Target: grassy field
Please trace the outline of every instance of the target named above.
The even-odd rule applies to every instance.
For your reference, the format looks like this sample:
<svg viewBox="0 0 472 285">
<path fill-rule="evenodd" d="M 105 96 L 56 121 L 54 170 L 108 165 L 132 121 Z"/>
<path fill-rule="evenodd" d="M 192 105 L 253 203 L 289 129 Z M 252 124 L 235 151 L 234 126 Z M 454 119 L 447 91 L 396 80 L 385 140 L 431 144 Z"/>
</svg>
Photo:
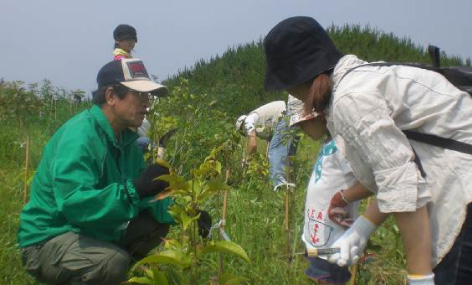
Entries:
<svg viewBox="0 0 472 285">
<path fill-rule="evenodd" d="M 273 192 L 266 177 L 259 175 L 247 175 L 245 179 L 235 184 L 228 197 L 227 231 L 231 239 L 243 247 L 252 261 L 248 264 L 230 256 L 224 258 L 225 270 L 249 278 L 249 284 L 315 284 L 306 278 L 304 274 L 307 264 L 302 255 L 287 256 L 286 233 L 284 227 L 284 191 Z M 2 131 L 0 145 L 2 161 L 0 167 L 0 214 L 2 218 L 0 224 L 0 284 L 36 284 L 22 268 L 20 255 L 16 243 L 16 236 L 19 219 L 19 212 L 24 204 L 25 175 L 24 170 L 26 150 L 24 135 L 20 135 L 16 127 L 5 127 Z M 374 236 L 368 250 L 375 253 L 375 258 L 359 265 L 356 284 L 403 284 L 404 270 L 403 256 L 398 231 L 390 219 Z M 299 146 L 294 165 L 293 180 L 297 183 L 291 208 L 291 232 L 290 253 L 299 253 L 303 251 L 303 245 L 300 238 L 303 221 L 303 211 L 306 186 L 317 151 L 318 144 L 303 138 Z M 30 171 L 35 168 L 39 161 L 42 148 L 53 131 L 36 128 L 23 133 L 28 133 L 31 138 L 30 153 Z M 218 256 L 215 254 L 213 258 L 207 259 L 200 279 L 203 285 L 213 275 L 217 273 Z M 209 210 L 215 223 L 221 215 L 221 197 L 204 206 Z M 266 146 L 262 142 L 258 149 L 263 152 Z M 178 229 L 174 228 L 169 236 L 177 234 Z M 216 231 L 213 238 L 219 238 Z"/>
<path fill-rule="evenodd" d="M 261 41 L 231 48 L 222 55 L 214 57 L 208 62 L 202 60 L 162 83 L 170 88 L 171 96 L 161 101 L 149 119 L 154 125 L 151 136 L 158 135 L 174 127 L 180 128 L 168 149 L 168 160 L 183 176 L 202 162 L 212 149 L 218 146 L 232 135 L 234 121 L 238 116 L 272 100 L 286 100 L 287 93 L 268 93 L 263 87 L 265 63 Z M 290 255 L 304 251 L 300 237 L 303 220 L 305 189 L 317 154 L 318 144 L 304 138 L 294 159 L 294 167 L 291 178 L 297 184 L 290 210 L 290 238 L 288 257 L 285 227 L 284 191 L 273 192 L 267 178 L 267 161 L 260 161 L 253 174 L 247 174 L 243 179 L 240 165 L 242 154 L 243 142 L 225 167 L 232 168 L 231 185 L 228 200 L 227 231 L 232 240 L 243 247 L 252 261 L 248 264 L 230 255 L 224 258 L 225 271 L 250 278 L 248 284 L 313 284 L 303 275 L 307 264 L 301 255 Z M 16 241 L 19 213 L 25 201 L 24 193 L 25 185 L 39 162 L 43 146 L 62 123 L 88 104 L 77 106 L 73 99 L 77 96 L 84 97 L 84 91 L 65 92 L 54 87 L 50 81 L 45 80 L 40 84 L 25 85 L 21 81 L 0 84 L 0 218 L 0 284 L 35 284 L 22 268 Z M 392 34 L 385 34 L 367 27 L 352 26 L 334 27 L 329 28 L 332 39 L 344 54 L 353 53 L 368 61 L 380 60 L 430 63 L 430 58 L 425 48 L 416 45 L 409 39 L 401 39 Z M 366 250 L 370 255 L 355 268 L 356 276 L 355 284 L 405 284 L 405 262 L 399 232 L 391 217 L 372 237 Z M 216 274 L 218 269 L 218 255 L 204 260 L 199 279 L 201 284 L 207 284 L 210 277 Z M 221 218 L 222 197 L 218 196 L 203 206 L 210 212 L 215 222 Z M 470 66 L 470 59 L 464 60 L 441 53 L 442 66 L 465 65 Z M 30 136 L 29 174 L 25 177 L 26 135 Z M 174 226 L 169 236 L 174 237 L 179 234 L 180 229 Z M 266 149 L 266 145 L 262 142 L 258 147 L 263 154 Z M 220 238 L 215 232 L 214 239 Z"/>
<path fill-rule="evenodd" d="M 19 213 L 25 201 L 25 168 L 26 146 L 26 137 L 14 126 L 7 126 L 3 125 L 0 137 L 0 196 L 1 194 L 0 204 L 0 284 L 35 284 L 32 278 L 28 276 L 21 266 L 21 260 L 16 237 L 19 220 Z M 32 167 L 26 180 L 29 178 L 32 172 L 39 161 L 41 151 L 47 136 L 43 130 L 31 130 L 29 133 L 31 137 L 30 158 L 30 164 Z"/>
</svg>

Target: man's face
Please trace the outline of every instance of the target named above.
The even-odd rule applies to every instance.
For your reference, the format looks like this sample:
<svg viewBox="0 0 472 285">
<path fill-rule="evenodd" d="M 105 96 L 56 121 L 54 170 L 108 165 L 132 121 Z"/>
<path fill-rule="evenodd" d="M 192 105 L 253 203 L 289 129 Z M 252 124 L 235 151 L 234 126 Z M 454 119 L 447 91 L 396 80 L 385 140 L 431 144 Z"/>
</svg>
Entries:
<svg viewBox="0 0 472 285">
<path fill-rule="evenodd" d="M 123 128 L 131 127 L 135 128 L 140 127 L 146 114 L 147 110 L 150 105 L 149 93 L 135 91 L 130 89 L 126 94 L 123 99 L 119 99 L 117 95 L 114 108 L 115 117 L 119 126 Z"/>
</svg>

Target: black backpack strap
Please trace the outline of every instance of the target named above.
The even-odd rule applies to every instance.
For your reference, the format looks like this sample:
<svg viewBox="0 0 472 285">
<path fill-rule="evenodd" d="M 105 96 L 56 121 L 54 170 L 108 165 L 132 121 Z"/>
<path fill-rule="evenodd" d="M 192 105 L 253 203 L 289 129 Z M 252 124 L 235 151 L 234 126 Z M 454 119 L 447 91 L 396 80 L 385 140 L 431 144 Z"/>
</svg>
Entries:
<svg viewBox="0 0 472 285">
<path fill-rule="evenodd" d="M 403 132 L 407 137 L 409 139 L 427 144 L 452 150 L 472 155 L 472 145 L 458 141 L 453 139 L 445 138 L 433 135 L 419 133 L 414 131 L 404 130 Z"/>
<path fill-rule="evenodd" d="M 427 175 L 422 165 L 421 161 L 414 148 L 410 145 L 415 156 L 414 161 L 416 164 L 420 173 L 423 178 L 426 178 Z"/>
<path fill-rule="evenodd" d="M 472 70 L 467 67 L 445 68 L 441 68 L 424 64 L 414 63 L 384 62 L 374 62 L 360 65 L 352 68 L 345 72 L 340 81 L 342 81 L 346 75 L 357 68 L 364 66 L 390 66 L 397 65 L 413 67 L 434 71 L 443 74 L 447 79 L 451 81 L 450 76 L 454 79 L 452 83 L 461 89 L 466 91 L 472 95 L 472 89 L 469 85 L 472 77 Z M 433 135 L 425 134 L 407 130 L 403 130 L 403 132 L 407 137 L 409 139 L 439 147 L 448 149 L 472 155 L 472 145 L 458 141 L 453 139 L 445 138 Z M 465 83 L 466 86 L 457 86 Z M 459 72 L 459 75 L 455 74 Z"/>
</svg>

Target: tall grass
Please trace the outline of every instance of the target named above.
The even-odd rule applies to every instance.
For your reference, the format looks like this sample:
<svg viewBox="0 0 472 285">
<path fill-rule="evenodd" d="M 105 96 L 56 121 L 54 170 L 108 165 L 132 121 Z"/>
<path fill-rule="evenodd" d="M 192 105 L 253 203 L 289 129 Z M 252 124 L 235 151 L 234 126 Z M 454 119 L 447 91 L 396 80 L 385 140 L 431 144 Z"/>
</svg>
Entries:
<svg viewBox="0 0 472 285">
<path fill-rule="evenodd" d="M 170 97 L 163 102 L 158 116 L 174 116 L 179 127 L 179 131 L 169 149 L 174 164 L 183 173 L 202 159 L 229 134 L 228 130 L 238 115 L 245 113 L 266 102 L 287 98 L 285 93 L 267 93 L 263 88 L 264 72 L 264 58 L 261 41 L 235 47 L 207 62 L 199 60 L 193 68 L 184 70 L 166 81 L 172 93 L 188 97 Z M 7 94 L 3 84 L 0 89 L 0 104 L 3 109 L 9 101 L 12 105 L 11 94 L 26 101 L 35 96 L 43 99 L 40 111 L 25 112 L 20 108 L 0 114 L 0 256 L 0 284 L 36 284 L 22 268 L 20 255 L 16 242 L 19 213 L 24 204 L 23 192 L 24 186 L 25 139 L 27 134 L 31 139 L 31 151 L 30 168 L 33 172 L 40 160 L 42 149 L 50 137 L 65 120 L 89 105 L 74 106 L 46 80 L 42 86 L 32 85 L 27 93 L 21 93 L 18 88 Z M 273 192 L 267 177 L 261 174 L 248 175 L 241 179 L 242 173 L 239 163 L 242 156 L 242 144 L 240 152 L 236 153 L 230 166 L 232 170 L 231 184 L 233 189 L 229 192 L 226 229 L 230 237 L 244 248 L 251 259 L 250 265 L 229 257 L 224 258 L 225 269 L 250 278 L 250 284 L 312 284 L 303 273 L 308 264 L 301 255 L 294 255 L 290 261 L 285 250 L 286 245 L 284 225 L 284 192 Z M 333 40 L 344 53 L 354 53 L 367 60 L 378 60 L 430 62 L 423 48 L 415 45 L 408 39 L 400 39 L 391 34 L 385 34 L 368 27 L 345 26 L 329 28 Z M 405 262 L 399 233 L 395 224 L 390 218 L 371 238 L 367 251 L 376 255 L 359 265 L 357 284 L 404 284 Z M 319 145 L 304 138 L 300 144 L 294 162 L 293 180 L 297 185 L 291 209 L 291 253 L 303 252 L 304 247 L 300 239 L 304 207 L 305 191 Z M 201 280 L 207 280 L 217 271 L 217 255 L 205 260 L 207 270 L 203 272 Z M 221 199 L 216 199 L 204 206 L 217 221 L 221 215 Z M 442 53 L 443 65 L 462 65 L 462 60 Z M 263 153 L 267 146 L 262 142 L 259 147 Z M 183 87 L 181 79 L 186 79 L 188 84 Z M 184 93 L 179 93 L 178 88 L 186 88 Z M 160 122 L 170 125 L 170 120 Z M 71 94 L 82 95 L 80 91 Z M 176 233 L 174 228 L 169 236 Z M 19 129 L 18 118 L 22 123 Z"/>
<path fill-rule="evenodd" d="M 24 177 L 25 149 L 26 138 L 24 133 L 19 133 L 16 126 L 7 126 L 3 123 L 0 138 L 0 218 L 0 259 L 0 283 L 13 285 L 20 284 L 36 284 L 33 279 L 26 274 L 21 265 L 21 259 L 16 237 L 19 221 L 19 211 L 23 207 L 24 203 L 25 175 Z M 44 134 L 43 130 L 39 129 L 33 129 L 25 132 L 29 134 L 32 138 L 30 166 L 33 172 L 39 162 L 41 150 L 49 136 Z"/>
</svg>

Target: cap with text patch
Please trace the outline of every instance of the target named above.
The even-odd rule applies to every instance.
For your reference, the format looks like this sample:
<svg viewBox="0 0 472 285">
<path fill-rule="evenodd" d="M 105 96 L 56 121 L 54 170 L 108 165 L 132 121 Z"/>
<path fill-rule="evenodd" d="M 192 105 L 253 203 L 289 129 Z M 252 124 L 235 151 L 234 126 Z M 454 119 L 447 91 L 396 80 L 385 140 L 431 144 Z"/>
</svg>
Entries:
<svg viewBox="0 0 472 285">
<path fill-rule="evenodd" d="M 108 63 L 103 66 L 98 73 L 97 78 L 98 88 L 120 84 L 138 92 L 148 92 L 156 96 L 165 96 L 168 94 L 168 90 L 166 86 L 159 84 L 152 80 L 151 80 L 143 63 L 140 59 L 133 58 L 129 59 L 115 60 Z"/>
</svg>

